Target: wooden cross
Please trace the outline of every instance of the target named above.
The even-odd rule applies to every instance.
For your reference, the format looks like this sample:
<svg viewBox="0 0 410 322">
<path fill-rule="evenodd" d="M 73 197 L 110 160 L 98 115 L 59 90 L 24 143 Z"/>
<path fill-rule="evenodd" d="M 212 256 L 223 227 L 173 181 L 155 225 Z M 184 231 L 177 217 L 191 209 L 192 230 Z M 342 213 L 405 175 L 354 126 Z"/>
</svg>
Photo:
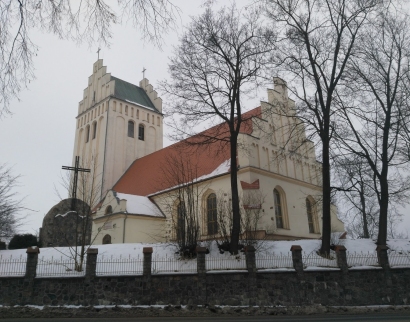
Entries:
<svg viewBox="0 0 410 322">
<path fill-rule="evenodd" d="M 145 79 L 145 72 L 146 70 L 144 66 L 142 71 L 143 75 L 143 79 Z"/>
<path fill-rule="evenodd" d="M 62 166 L 62 169 L 67 170 L 74 171 L 74 175 L 73 186 L 72 197 L 74 201 L 76 198 L 77 187 L 78 177 L 78 172 L 90 172 L 90 169 L 80 168 L 79 165 L 79 156 L 76 156 L 75 162 L 75 166 L 74 167 L 66 166 Z"/>
<path fill-rule="evenodd" d="M 99 60 L 99 53 L 101 49 L 99 47 L 97 51 L 98 57 Z"/>
</svg>

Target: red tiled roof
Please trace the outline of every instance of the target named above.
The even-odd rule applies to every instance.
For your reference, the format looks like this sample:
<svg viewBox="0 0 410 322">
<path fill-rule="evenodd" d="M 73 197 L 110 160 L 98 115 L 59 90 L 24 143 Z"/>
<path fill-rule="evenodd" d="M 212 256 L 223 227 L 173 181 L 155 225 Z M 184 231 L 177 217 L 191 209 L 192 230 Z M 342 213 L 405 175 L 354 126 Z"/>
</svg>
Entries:
<svg viewBox="0 0 410 322">
<path fill-rule="evenodd" d="M 226 123 L 222 123 L 185 140 L 179 142 L 134 161 L 114 186 L 113 190 L 122 193 L 145 196 L 184 183 L 189 182 L 196 178 L 209 174 L 222 164 L 222 163 L 230 158 L 229 139 L 229 130 Z M 251 117 L 260 117 L 261 113 L 260 107 L 256 108 L 243 114 L 242 117 L 244 121 L 241 126 L 241 133 L 251 134 L 253 130 Z"/>
</svg>

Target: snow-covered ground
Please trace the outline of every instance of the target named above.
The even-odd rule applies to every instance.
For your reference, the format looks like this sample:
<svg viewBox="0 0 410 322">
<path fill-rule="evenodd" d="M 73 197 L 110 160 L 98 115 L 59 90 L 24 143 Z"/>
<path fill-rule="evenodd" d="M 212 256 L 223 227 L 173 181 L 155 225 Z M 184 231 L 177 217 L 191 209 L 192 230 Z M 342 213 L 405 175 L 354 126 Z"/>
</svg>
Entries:
<svg viewBox="0 0 410 322">
<path fill-rule="evenodd" d="M 97 275 L 137 275 L 142 273 L 143 247 L 153 247 L 153 260 L 152 269 L 154 274 L 168 273 L 196 273 L 196 259 L 187 260 L 181 259 L 177 252 L 176 244 L 166 243 L 156 244 L 122 244 L 94 245 L 90 247 L 98 249 Z M 315 253 L 320 247 L 321 240 L 295 240 L 293 241 L 260 241 L 256 247 L 257 251 L 256 258 L 258 269 L 271 270 L 293 270 L 290 249 L 292 245 L 300 245 L 303 251 L 303 261 L 306 270 L 323 269 L 338 269 L 335 256 L 330 259 L 324 259 Z M 37 272 L 37 277 L 70 276 L 84 275 L 84 271 L 78 272 L 74 270 L 73 253 L 73 248 L 65 247 L 58 247 L 54 248 L 41 248 L 40 251 Z M 338 242 L 346 247 L 348 254 L 348 264 L 353 268 L 378 268 L 375 242 L 368 239 L 355 240 L 347 239 Z M 221 254 L 218 249 L 216 242 L 203 242 L 202 246 L 208 247 L 210 253 L 206 255 L 206 267 L 209 272 L 234 271 L 246 269 L 245 254 L 233 256 L 226 252 Z M 13 276 L 24 275 L 25 269 L 26 249 L 17 250 L 0 250 L 0 276 Z M 396 253 L 399 257 L 391 258 L 392 266 L 410 266 L 410 240 L 406 239 L 399 240 L 389 240 L 388 244 L 392 255 Z"/>
</svg>

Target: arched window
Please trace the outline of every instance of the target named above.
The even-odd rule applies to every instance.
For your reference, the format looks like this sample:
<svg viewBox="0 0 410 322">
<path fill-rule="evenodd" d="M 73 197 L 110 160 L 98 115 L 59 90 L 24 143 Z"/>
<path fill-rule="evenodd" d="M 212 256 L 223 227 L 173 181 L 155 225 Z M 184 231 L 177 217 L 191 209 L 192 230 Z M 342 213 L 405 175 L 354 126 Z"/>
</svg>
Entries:
<svg viewBox="0 0 410 322">
<path fill-rule="evenodd" d="M 102 244 L 111 244 L 111 236 L 108 234 L 107 234 L 103 237 Z"/>
<path fill-rule="evenodd" d="M 207 222 L 207 229 L 208 235 L 212 235 L 216 234 L 218 230 L 217 219 L 217 206 L 216 197 L 215 193 L 211 193 L 207 198 L 206 202 Z"/>
<path fill-rule="evenodd" d="M 152 124 L 155 124 L 154 119 L 155 118 L 153 114 L 152 116 Z"/>
<path fill-rule="evenodd" d="M 277 228 L 288 229 L 289 229 L 289 226 L 287 214 L 286 199 L 284 191 L 279 187 L 277 187 L 273 190 L 274 204 L 275 214 L 276 226 Z"/>
<path fill-rule="evenodd" d="M 148 112 L 147 114 L 147 120 L 148 124 L 150 120 L 150 116 Z"/>
<path fill-rule="evenodd" d="M 138 130 L 138 139 L 144 141 L 144 137 L 145 133 L 143 132 L 145 132 L 145 128 L 143 124 L 140 124 Z"/>
<path fill-rule="evenodd" d="M 275 214 L 276 224 L 277 228 L 284 228 L 283 219 L 283 212 L 282 207 L 281 198 L 280 194 L 277 189 L 274 189 L 274 196 L 275 210 Z"/>
<path fill-rule="evenodd" d="M 125 115 L 128 115 L 128 107 L 126 104 L 125 109 Z"/>
<path fill-rule="evenodd" d="M 177 210 L 177 235 L 177 240 L 180 241 L 185 241 L 185 227 L 186 217 L 185 204 L 182 202 L 181 201 L 178 205 Z"/>
<path fill-rule="evenodd" d="M 137 119 L 139 119 L 139 110 L 137 108 L 136 115 Z"/>
<path fill-rule="evenodd" d="M 306 207 L 307 217 L 308 221 L 309 233 L 316 233 L 318 232 L 318 228 L 316 223 L 317 221 L 314 203 L 309 196 L 306 199 Z"/>
<path fill-rule="evenodd" d="M 94 122 L 93 125 L 92 139 L 95 139 L 96 138 L 97 128 L 97 122 Z"/>
<path fill-rule="evenodd" d="M 105 210 L 105 214 L 108 215 L 106 214 L 111 214 L 113 212 L 112 207 L 111 205 L 108 205 Z"/>
<path fill-rule="evenodd" d="M 130 120 L 129 122 L 128 120 L 128 137 L 134 138 L 134 122 Z"/>
<path fill-rule="evenodd" d="M 90 127 L 88 124 L 86 128 L 86 133 L 85 137 L 86 141 L 85 141 L 86 143 L 89 142 L 90 132 Z"/>
</svg>

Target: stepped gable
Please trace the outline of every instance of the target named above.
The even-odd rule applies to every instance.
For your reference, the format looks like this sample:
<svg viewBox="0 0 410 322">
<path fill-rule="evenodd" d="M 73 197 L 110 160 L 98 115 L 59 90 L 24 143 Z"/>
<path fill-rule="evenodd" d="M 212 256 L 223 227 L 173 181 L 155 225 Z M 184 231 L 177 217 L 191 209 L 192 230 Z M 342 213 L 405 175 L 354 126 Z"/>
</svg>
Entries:
<svg viewBox="0 0 410 322">
<path fill-rule="evenodd" d="M 220 124 L 202 132 L 192 137 L 172 145 L 134 161 L 127 170 L 117 182 L 112 189 L 117 192 L 136 195 L 145 196 L 170 188 L 177 184 L 167 182 L 164 178 L 164 174 L 172 172 L 170 160 L 180 158 L 181 154 L 185 158 L 190 158 L 191 165 L 195 167 L 196 177 L 198 178 L 210 174 L 222 164 L 230 158 L 229 141 L 229 131 L 226 124 Z M 241 133 L 251 134 L 253 130 L 252 123 L 252 117 L 260 117 L 261 113 L 260 107 L 256 108 L 243 114 L 244 121 L 241 126 Z M 219 140 L 213 140 L 216 136 Z"/>
</svg>

